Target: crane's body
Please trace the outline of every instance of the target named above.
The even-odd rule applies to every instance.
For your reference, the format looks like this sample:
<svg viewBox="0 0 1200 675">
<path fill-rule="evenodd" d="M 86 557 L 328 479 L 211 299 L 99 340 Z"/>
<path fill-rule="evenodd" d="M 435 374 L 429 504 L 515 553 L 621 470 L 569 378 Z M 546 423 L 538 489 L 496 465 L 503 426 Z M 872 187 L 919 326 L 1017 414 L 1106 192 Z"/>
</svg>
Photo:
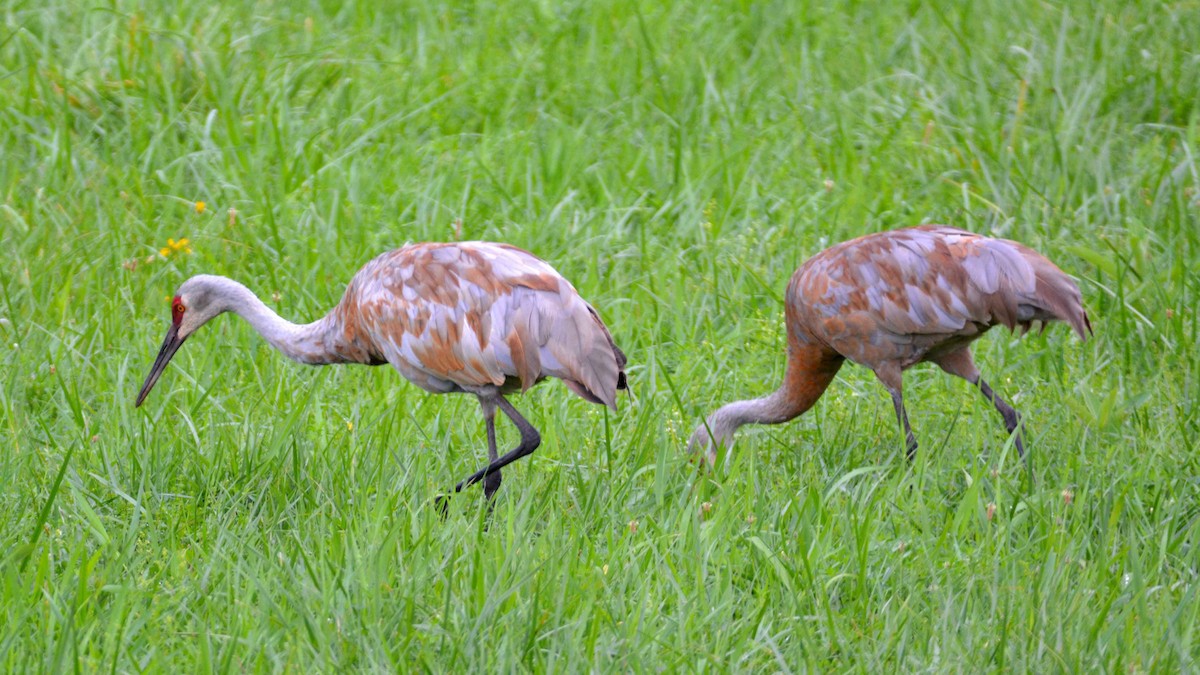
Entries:
<svg viewBox="0 0 1200 675">
<path fill-rule="evenodd" d="M 747 423 L 781 423 L 806 412 L 827 388 L 846 359 L 872 369 L 890 393 L 912 458 L 917 446 L 903 406 L 901 372 L 920 362 L 930 362 L 977 385 L 1003 416 L 1010 434 L 1017 430 L 1019 415 L 981 379 L 968 346 L 996 324 L 1027 331 L 1034 322 L 1066 321 L 1083 340 L 1092 330 L 1077 285 L 1048 259 L 1016 242 L 986 237 L 943 226 L 923 226 L 868 235 L 833 246 L 812 257 L 797 270 L 787 288 L 785 313 L 788 336 L 788 364 L 783 384 L 775 393 L 760 399 L 732 403 L 718 410 L 696 429 L 691 442 L 693 449 L 707 449 L 712 460 L 717 445 L 730 446 L 735 429 Z M 1019 434 L 1015 445 L 1024 454 Z"/>
<path fill-rule="evenodd" d="M 186 281 L 172 301 L 173 321 L 163 346 L 136 402 L 140 405 L 179 346 L 206 321 L 228 310 L 243 316 L 271 345 L 298 362 L 315 365 L 341 363 L 390 364 L 415 385 L 434 393 L 472 393 L 480 400 L 488 430 L 490 464 L 458 485 L 458 490 L 483 478 L 489 498 L 499 488 L 501 467 L 533 451 L 541 440 L 537 432 L 504 398 L 505 394 L 526 390 L 548 376 L 563 380 L 581 398 L 616 409 L 616 391 L 625 387 L 625 358 L 597 314 L 568 281 L 538 257 L 510 245 L 481 242 L 413 244 L 378 256 L 353 276 L 340 303 L 323 318 L 301 326 L 282 319 L 242 284 L 224 277 L 200 275 Z M 501 459 L 495 448 L 494 413 L 498 407 L 521 431 L 521 445 Z"/>
</svg>

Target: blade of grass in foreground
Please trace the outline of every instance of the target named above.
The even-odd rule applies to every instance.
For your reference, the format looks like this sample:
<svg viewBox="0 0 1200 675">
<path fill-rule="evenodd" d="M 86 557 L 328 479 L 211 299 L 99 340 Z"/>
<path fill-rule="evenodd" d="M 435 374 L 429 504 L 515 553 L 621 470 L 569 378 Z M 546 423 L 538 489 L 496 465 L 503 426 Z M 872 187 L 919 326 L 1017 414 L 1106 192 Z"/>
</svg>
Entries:
<svg viewBox="0 0 1200 675">
<path fill-rule="evenodd" d="M 60 489 L 66 471 L 76 446 L 73 444 L 67 449 L 46 499 L 35 523 L 30 539 L 23 552 L 16 554 L 23 558 L 19 568 L 21 572 L 25 571 L 29 561 L 32 557 L 42 533 L 43 527 L 46 522 Z"/>
</svg>

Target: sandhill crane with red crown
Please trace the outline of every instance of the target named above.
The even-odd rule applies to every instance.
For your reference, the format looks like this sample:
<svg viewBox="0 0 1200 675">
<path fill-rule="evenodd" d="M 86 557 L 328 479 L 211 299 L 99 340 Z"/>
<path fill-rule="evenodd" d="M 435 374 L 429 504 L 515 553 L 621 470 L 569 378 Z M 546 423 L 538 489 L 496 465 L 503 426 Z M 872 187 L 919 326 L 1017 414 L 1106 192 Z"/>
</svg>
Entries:
<svg viewBox="0 0 1200 675">
<path fill-rule="evenodd" d="M 1077 285 L 1047 258 L 1017 242 L 986 237 L 954 228 L 932 225 L 866 235 L 828 248 L 809 259 L 794 274 L 787 288 L 785 314 L 788 337 L 788 359 L 783 383 L 773 394 L 759 399 L 734 402 L 719 408 L 694 430 L 688 449 L 706 452 L 709 462 L 715 462 L 716 447 L 730 448 L 735 431 L 747 423 L 780 424 L 803 414 L 820 398 L 846 359 L 872 369 L 891 395 L 897 419 L 904 432 L 909 461 L 918 448 L 902 401 L 902 371 L 920 362 L 932 362 L 948 373 L 976 385 L 1002 416 L 1020 456 L 1024 457 L 1017 412 L 982 379 L 969 350 L 970 343 L 998 324 L 1027 333 L 1033 322 L 1066 321 L 1084 341 L 1092 331 Z"/>
<path fill-rule="evenodd" d="M 487 432 L 489 464 L 457 485 L 456 492 L 482 479 L 489 500 L 501 486 L 501 468 L 533 452 L 541 442 L 539 433 L 506 399 L 505 394 L 528 389 L 548 376 L 558 378 L 583 399 L 616 409 L 616 390 L 626 389 L 625 358 L 598 315 L 567 280 L 542 259 L 511 245 L 481 242 L 412 244 L 383 254 L 366 264 L 351 280 L 340 303 L 323 318 L 301 326 L 282 319 L 242 284 L 222 276 L 198 275 L 184 282 L 171 302 L 172 323 L 135 404 L 140 406 L 179 347 L 206 322 L 227 311 L 240 315 L 277 350 L 300 363 L 315 365 L 354 363 L 370 365 L 391 364 L 405 378 L 431 393 L 473 393 L 481 404 Z M 513 422 L 521 436 L 516 449 L 498 457 L 494 420 L 497 408 Z"/>
</svg>

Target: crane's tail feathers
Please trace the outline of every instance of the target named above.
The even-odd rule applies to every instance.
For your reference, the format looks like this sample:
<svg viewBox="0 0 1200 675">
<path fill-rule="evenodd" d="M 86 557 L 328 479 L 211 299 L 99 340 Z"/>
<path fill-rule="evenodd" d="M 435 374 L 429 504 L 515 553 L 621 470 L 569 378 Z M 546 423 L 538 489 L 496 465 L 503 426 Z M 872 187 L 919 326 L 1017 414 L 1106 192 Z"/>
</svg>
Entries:
<svg viewBox="0 0 1200 675">
<path fill-rule="evenodd" d="M 618 378 L 616 388 L 618 390 L 627 390 L 628 386 L 626 374 L 624 370 L 627 362 L 627 358 L 622 350 L 618 348 L 612 340 L 611 335 L 608 335 L 610 343 L 614 351 L 618 368 Z M 607 329 L 605 329 L 605 333 L 608 334 Z"/>
<path fill-rule="evenodd" d="M 594 354 L 595 358 L 590 362 L 594 365 L 601 364 L 600 368 L 606 371 L 609 363 L 615 364 L 616 378 L 614 388 L 605 401 L 596 401 L 608 405 L 615 410 L 615 391 L 620 390 L 628 390 L 628 384 L 625 369 L 627 358 L 623 351 L 616 345 L 609 331 L 594 308 L 589 304 L 585 303 L 595 330 L 591 331 L 594 335 L 598 333 L 603 339 L 603 344 L 599 345 Z"/>
<path fill-rule="evenodd" d="M 616 346 L 610 334 L 593 308 L 572 292 L 567 296 L 517 287 L 513 294 L 517 310 L 512 319 L 513 331 L 507 340 L 514 367 L 521 379 L 524 390 L 546 375 L 563 380 L 572 391 L 589 402 L 606 405 L 616 411 L 616 390 L 628 388 L 624 371 L 626 357 Z"/>
<path fill-rule="evenodd" d="M 607 329 L 591 306 L 577 296 L 564 304 L 555 295 L 553 301 L 541 309 L 538 321 L 542 353 L 541 362 L 546 372 L 565 381 L 570 389 L 582 398 L 591 402 L 606 405 L 616 411 L 616 392 L 624 382 L 625 357 L 615 345 Z"/>
<path fill-rule="evenodd" d="M 1028 323 L 1032 320 L 1043 320 L 1042 331 L 1047 320 L 1059 320 L 1068 323 L 1081 340 L 1085 340 L 1094 333 L 1088 316 L 1082 304 L 1081 292 L 1073 280 L 1047 259 L 1034 252 L 1030 251 L 1033 255 L 1026 256 L 1034 269 L 1036 280 L 1034 292 L 1031 297 L 1023 299 L 1022 304 L 1026 304 L 1034 310 L 1034 316 L 1025 319 L 1024 323 Z"/>
<path fill-rule="evenodd" d="M 563 380 L 566 385 L 569 389 L 580 397 L 589 402 L 601 405 L 610 405 L 602 400 L 585 386 L 578 382 L 573 380 Z"/>
</svg>

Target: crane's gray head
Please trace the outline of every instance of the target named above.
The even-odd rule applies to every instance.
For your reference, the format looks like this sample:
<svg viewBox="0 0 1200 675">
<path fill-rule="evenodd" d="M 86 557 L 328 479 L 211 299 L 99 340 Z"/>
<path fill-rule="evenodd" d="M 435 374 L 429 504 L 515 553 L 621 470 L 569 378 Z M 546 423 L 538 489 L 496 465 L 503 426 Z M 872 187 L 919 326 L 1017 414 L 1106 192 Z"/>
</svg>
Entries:
<svg viewBox="0 0 1200 675">
<path fill-rule="evenodd" d="M 702 455 L 701 459 L 714 468 L 716 465 L 718 448 L 730 449 L 733 444 L 733 440 L 737 425 L 719 410 L 695 428 L 689 441 L 687 451 L 690 456 Z"/>
<path fill-rule="evenodd" d="M 172 322 L 151 370 L 136 399 L 136 405 L 140 406 L 161 375 L 168 363 L 187 338 L 214 317 L 228 310 L 233 296 L 232 286 L 241 286 L 232 280 L 210 275 L 196 275 L 182 284 L 171 301 Z"/>
</svg>

